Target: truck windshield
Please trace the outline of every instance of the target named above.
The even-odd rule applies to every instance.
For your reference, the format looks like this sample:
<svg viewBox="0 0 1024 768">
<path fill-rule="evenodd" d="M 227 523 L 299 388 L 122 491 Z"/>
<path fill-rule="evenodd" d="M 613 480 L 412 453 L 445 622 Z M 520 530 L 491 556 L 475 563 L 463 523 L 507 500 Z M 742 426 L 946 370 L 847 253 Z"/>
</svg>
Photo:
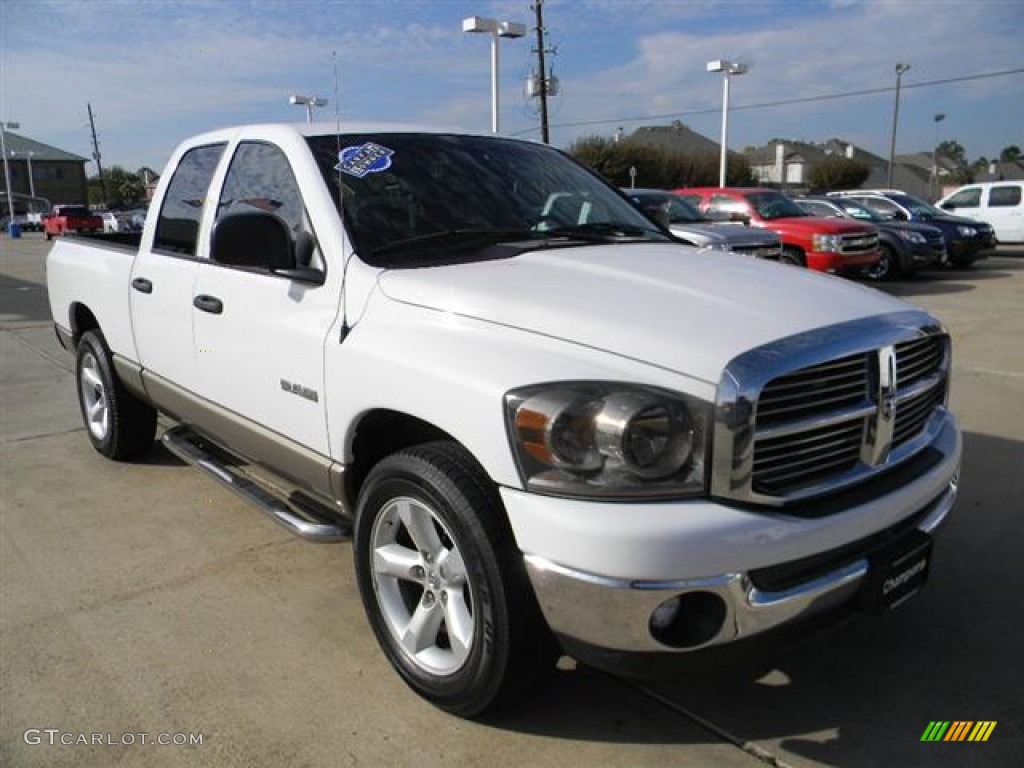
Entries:
<svg viewBox="0 0 1024 768">
<path fill-rule="evenodd" d="M 890 199 L 901 205 L 910 211 L 914 216 L 922 218 L 930 218 L 948 216 L 948 212 L 942 210 L 935 207 L 924 201 L 910 195 L 905 195 L 891 194 Z"/>
<path fill-rule="evenodd" d="M 762 219 L 768 220 L 804 217 L 810 215 L 798 206 L 793 200 L 780 193 L 771 191 L 751 193 L 747 195 L 747 200 L 754 208 Z"/>
<path fill-rule="evenodd" d="M 639 242 L 669 238 L 599 178 L 558 151 L 542 145 L 500 138 L 424 133 L 388 133 L 309 137 L 309 144 L 335 201 L 340 201 L 343 219 L 360 257 L 374 266 L 400 267 L 513 256 L 531 248 L 602 242 Z M 521 248 L 493 249 L 496 243 L 521 243 Z"/>
</svg>

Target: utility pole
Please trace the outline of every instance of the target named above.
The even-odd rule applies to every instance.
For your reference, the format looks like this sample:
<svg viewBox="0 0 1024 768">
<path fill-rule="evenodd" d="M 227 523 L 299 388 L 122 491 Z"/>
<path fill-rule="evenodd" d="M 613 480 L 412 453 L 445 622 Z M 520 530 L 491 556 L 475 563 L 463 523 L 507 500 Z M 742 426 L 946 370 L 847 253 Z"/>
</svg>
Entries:
<svg viewBox="0 0 1024 768">
<path fill-rule="evenodd" d="M 548 82 L 544 59 L 545 49 L 545 36 L 542 10 L 543 0 L 535 0 L 534 8 L 536 20 L 537 48 L 539 73 L 539 95 L 541 130 L 541 136 L 543 143 L 550 144 L 547 103 Z"/>
<path fill-rule="evenodd" d="M 102 202 L 103 206 L 106 207 L 107 201 L 107 195 L 106 186 L 101 163 L 101 155 L 99 149 L 91 103 L 87 104 L 93 147 L 93 157 L 96 161 L 97 169 L 100 181 Z"/>
</svg>

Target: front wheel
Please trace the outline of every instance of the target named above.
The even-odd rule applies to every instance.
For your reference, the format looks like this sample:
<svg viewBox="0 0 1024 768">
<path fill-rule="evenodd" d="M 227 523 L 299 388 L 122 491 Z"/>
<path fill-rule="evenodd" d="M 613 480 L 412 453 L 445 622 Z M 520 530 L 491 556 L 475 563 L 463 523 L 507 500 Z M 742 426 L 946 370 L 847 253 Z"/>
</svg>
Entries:
<svg viewBox="0 0 1024 768">
<path fill-rule="evenodd" d="M 374 633 L 390 662 L 412 689 L 444 710 L 463 716 L 474 716 L 520 697 L 554 662 L 554 642 L 542 620 L 495 487 L 469 453 L 453 442 L 432 442 L 384 458 L 371 472 L 360 493 L 355 530 L 355 564 L 361 597 Z"/>
<path fill-rule="evenodd" d="M 108 458 L 120 460 L 140 455 L 150 448 L 154 439 L 156 427 L 156 410 L 126 390 L 114 371 L 111 355 L 104 338 L 98 330 L 92 330 L 83 334 L 77 346 L 76 359 L 76 374 L 79 403 L 88 436 L 95 449 Z"/>
<path fill-rule="evenodd" d="M 886 244 L 882 244 L 880 248 L 880 258 L 876 263 L 866 268 L 864 272 L 865 276 L 871 280 L 878 281 L 882 281 L 895 278 L 901 274 L 901 269 L 898 256 L 892 247 Z"/>
<path fill-rule="evenodd" d="M 792 266 L 802 267 L 806 267 L 806 258 L 802 251 L 794 247 L 784 247 L 779 259 L 780 263 Z"/>
</svg>

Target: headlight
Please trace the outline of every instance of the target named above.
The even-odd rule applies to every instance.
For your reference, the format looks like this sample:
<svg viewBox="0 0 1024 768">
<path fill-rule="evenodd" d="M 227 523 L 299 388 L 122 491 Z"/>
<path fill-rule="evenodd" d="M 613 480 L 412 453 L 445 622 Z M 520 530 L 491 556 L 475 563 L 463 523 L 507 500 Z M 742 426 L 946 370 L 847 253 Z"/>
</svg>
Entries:
<svg viewBox="0 0 1024 768">
<path fill-rule="evenodd" d="M 840 235 L 833 235 L 815 234 L 812 238 L 813 249 L 818 252 L 840 252 L 841 240 Z"/>
<path fill-rule="evenodd" d="M 958 225 L 958 231 L 962 236 L 967 237 L 973 237 L 977 234 L 977 230 L 970 226 L 962 225 Z"/>
<path fill-rule="evenodd" d="M 927 242 L 925 237 L 918 232 L 907 230 L 897 230 L 900 237 L 912 243 L 923 244 Z"/>
<path fill-rule="evenodd" d="M 529 490 L 550 494 L 590 497 L 638 498 L 695 496 L 705 493 L 705 458 L 712 406 L 704 401 L 652 387 L 601 382 L 566 382 L 532 386 L 508 392 L 505 399 L 506 419 L 511 444 L 523 482 Z"/>
</svg>

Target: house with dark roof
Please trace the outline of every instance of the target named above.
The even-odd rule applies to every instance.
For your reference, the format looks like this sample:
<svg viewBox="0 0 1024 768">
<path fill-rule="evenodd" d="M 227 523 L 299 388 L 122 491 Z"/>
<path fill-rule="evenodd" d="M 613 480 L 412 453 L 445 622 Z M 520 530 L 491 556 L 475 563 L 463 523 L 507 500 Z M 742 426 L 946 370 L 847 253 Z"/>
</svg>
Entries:
<svg viewBox="0 0 1024 768">
<path fill-rule="evenodd" d="M 654 126 L 637 128 L 629 137 L 629 141 L 646 146 L 662 149 L 681 152 L 691 156 L 710 155 L 718 158 L 720 151 L 720 144 L 692 130 L 681 122 L 677 120 L 667 126 Z"/>
<path fill-rule="evenodd" d="M 983 171 L 975 173 L 975 182 L 1008 181 L 1024 180 L 1024 161 L 1019 160 L 1014 162 L 998 161 L 993 161 L 988 164 Z"/>
<path fill-rule="evenodd" d="M 745 152 L 753 174 L 762 184 L 784 187 L 808 188 L 811 169 L 831 156 L 841 156 L 864 163 L 873 170 L 878 167 L 884 168 L 887 164 L 883 159 L 840 139 L 833 138 L 822 144 L 780 139 L 773 139 L 766 146 L 747 148 Z"/>
<path fill-rule="evenodd" d="M 33 197 L 47 198 L 52 204 L 85 204 L 87 200 L 87 188 L 85 166 L 89 159 L 9 131 L 4 131 L 3 141 L 7 152 L 7 163 L 11 194 L 16 199 L 15 208 L 19 208 L 17 201 Z M 7 192 L 4 175 L 0 175 L 0 183 L 5 185 L 0 197 L 0 206 L 5 214 L 7 209 Z"/>
</svg>

